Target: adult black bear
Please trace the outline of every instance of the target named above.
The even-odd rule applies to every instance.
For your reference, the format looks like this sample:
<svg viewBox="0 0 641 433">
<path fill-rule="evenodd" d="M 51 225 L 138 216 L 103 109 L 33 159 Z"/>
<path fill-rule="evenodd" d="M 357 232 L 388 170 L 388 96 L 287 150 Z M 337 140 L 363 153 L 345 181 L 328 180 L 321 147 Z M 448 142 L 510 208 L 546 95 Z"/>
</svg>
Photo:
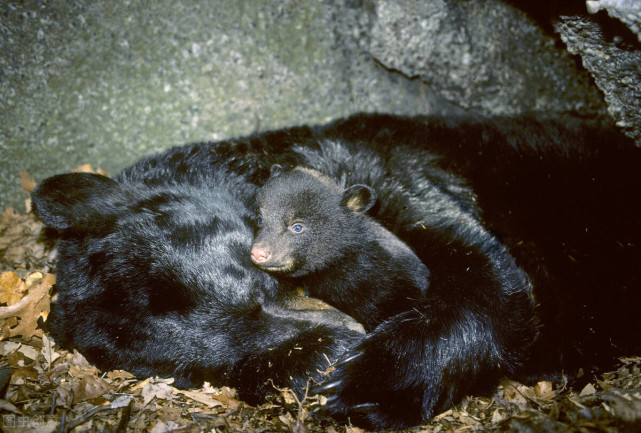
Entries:
<svg viewBox="0 0 641 433">
<path fill-rule="evenodd" d="M 293 313 L 277 305 L 278 313 L 270 312 L 273 294 L 286 286 L 254 268 L 249 260 L 250 220 L 253 215 L 247 209 L 256 185 L 263 185 L 273 164 L 310 167 L 344 184 L 367 184 L 380 194 L 371 215 L 413 249 L 431 273 L 426 294 L 418 301 L 408 301 L 406 310 L 382 322 L 349 349 L 321 391 L 328 395 L 327 409 L 378 428 L 414 425 L 452 404 L 463 395 L 493 386 L 502 375 L 533 375 L 567 371 L 594 363 L 608 367 L 616 355 L 639 353 L 641 322 L 637 320 L 641 299 L 641 200 L 637 199 L 641 180 L 641 151 L 614 130 L 594 128 L 572 119 L 562 122 L 525 119 L 404 118 L 381 115 L 360 115 L 314 128 L 301 126 L 218 143 L 202 143 L 179 147 L 133 165 L 111 181 L 74 176 L 48 179 L 34 193 L 34 207 L 45 223 L 63 230 L 58 273 L 59 300 L 50 320 L 65 345 L 78 347 L 100 365 L 133 369 L 140 374 L 185 375 L 184 384 L 207 379 L 239 386 L 249 394 L 270 374 L 282 380 L 292 373 L 298 387 L 305 373 L 317 368 L 321 351 L 337 354 L 355 338 L 344 326 L 319 323 L 307 332 Z M 285 350 L 300 341 L 311 350 L 292 360 Z M 207 358 L 185 356 L 196 349 Z M 220 262 L 225 255 L 231 257 L 231 266 Z M 263 350 L 272 344 L 277 353 Z"/>
<path fill-rule="evenodd" d="M 76 173 L 53 176 L 39 185 L 33 195 L 36 212 L 48 225 L 63 232 L 58 245 L 57 282 L 58 300 L 46 325 L 60 345 L 76 348 L 102 369 L 124 368 L 141 377 L 158 375 L 174 377 L 179 387 L 200 386 L 205 381 L 235 386 L 244 400 L 256 402 L 273 388 L 267 381 L 272 378 L 275 385 L 304 389 L 309 378 L 321 379 L 320 372 L 328 367 L 327 358 L 336 359 L 361 333 L 337 312 L 300 306 L 296 299 L 281 293 L 280 284 L 273 278 L 252 266 L 248 253 L 253 236 L 253 212 L 247 205 L 253 200 L 254 188 L 241 177 L 225 171 L 223 163 L 209 173 L 179 176 L 164 180 L 154 176 L 161 170 L 124 173 L 115 180 L 99 175 Z"/>
<path fill-rule="evenodd" d="M 330 178 L 315 170 L 301 167 L 285 172 L 277 165 L 272 168 L 271 177 L 257 194 L 258 216 L 256 236 L 251 251 L 252 260 L 262 269 L 280 275 L 291 277 L 295 284 L 304 286 L 312 296 L 323 299 L 363 324 L 367 331 L 371 331 L 385 319 L 405 311 L 409 300 L 419 301 L 428 287 L 429 271 L 409 247 L 371 218 L 364 214 L 376 203 L 376 192 L 369 186 L 356 184 L 345 189 Z"/>
</svg>

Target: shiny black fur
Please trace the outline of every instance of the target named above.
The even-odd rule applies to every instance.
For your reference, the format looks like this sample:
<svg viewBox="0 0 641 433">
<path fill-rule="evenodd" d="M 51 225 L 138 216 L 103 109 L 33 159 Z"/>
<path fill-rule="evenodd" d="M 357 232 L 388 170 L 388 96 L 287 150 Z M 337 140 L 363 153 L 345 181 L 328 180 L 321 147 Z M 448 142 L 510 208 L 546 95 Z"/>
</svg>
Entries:
<svg viewBox="0 0 641 433">
<path fill-rule="evenodd" d="M 74 187 L 75 180 L 47 180 L 34 193 L 35 208 L 45 223 L 63 230 L 58 279 L 60 297 L 51 322 L 63 344 L 78 347 L 100 365 L 134 369 L 138 373 L 187 375 L 186 384 L 205 379 L 237 385 L 249 393 L 270 374 L 299 377 L 317 367 L 318 352 L 339 352 L 352 342 L 324 323 L 305 331 L 298 320 L 268 312 L 269 299 L 284 286 L 249 264 L 249 204 L 254 186 L 265 183 L 272 164 L 309 166 L 342 183 L 370 185 L 380 196 L 370 215 L 411 247 L 430 271 L 428 291 L 420 301 L 408 301 L 405 311 L 383 321 L 347 351 L 321 392 L 328 394 L 328 411 L 377 428 L 413 425 L 448 407 L 465 394 L 490 389 L 504 375 L 534 376 L 596 365 L 608 367 L 617 355 L 639 353 L 641 290 L 641 199 L 641 153 L 614 129 L 592 127 L 579 120 L 539 121 L 532 119 L 403 118 L 383 115 L 360 115 L 317 127 L 296 127 L 228 141 L 183 146 L 135 164 L 116 178 L 116 195 L 102 183 Z M 285 350 L 301 338 L 309 348 L 293 363 Z M 205 223 L 222 215 L 225 235 Z M 185 341 L 197 348 L 199 356 L 186 357 Z M 314 346 L 313 334 L 327 333 L 330 338 Z M 274 344 L 277 354 L 260 349 Z M 231 256 L 232 269 L 221 260 Z M 234 243 L 239 229 L 244 241 Z M 76 227 L 67 223 L 69 219 L 82 222 Z M 262 368 L 277 363 L 268 373 Z"/>
<path fill-rule="evenodd" d="M 365 213 L 376 203 L 376 191 L 365 185 L 352 185 L 346 188 L 340 186 L 330 178 L 316 171 L 303 167 L 298 167 L 287 172 L 273 174 L 259 191 L 256 199 L 259 214 L 252 252 L 256 249 L 268 253 L 267 257 L 256 265 L 267 271 L 292 278 L 293 284 L 304 287 L 312 296 L 323 299 L 363 324 L 367 332 L 371 331 L 383 321 L 406 310 L 409 303 L 420 303 L 428 287 L 429 272 L 427 268 L 408 246 Z"/>
<path fill-rule="evenodd" d="M 178 387 L 201 386 L 204 381 L 235 386 L 243 399 L 256 404 L 274 385 L 304 390 L 309 378 L 321 379 L 319 372 L 329 367 L 327 359 L 336 359 L 360 334 L 349 329 L 330 311 L 305 312 L 288 308 L 288 299 L 278 296 L 280 285 L 275 279 L 252 266 L 247 252 L 251 244 L 253 211 L 246 206 L 253 198 L 254 188 L 241 177 L 227 172 L 221 166 L 207 174 L 187 175 L 178 182 L 171 178 L 154 180 L 154 170 L 125 173 L 113 180 L 99 175 L 77 173 L 54 176 L 42 182 L 32 194 L 36 212 L 49 226 L 62 230 L 57 268 L 57 301 L 47 322 L 49 332 L 61 346 L 76 348 L 102 369 L 123 368 L 141 377 L 160 375 L 174 378 Z"/>
</svg>

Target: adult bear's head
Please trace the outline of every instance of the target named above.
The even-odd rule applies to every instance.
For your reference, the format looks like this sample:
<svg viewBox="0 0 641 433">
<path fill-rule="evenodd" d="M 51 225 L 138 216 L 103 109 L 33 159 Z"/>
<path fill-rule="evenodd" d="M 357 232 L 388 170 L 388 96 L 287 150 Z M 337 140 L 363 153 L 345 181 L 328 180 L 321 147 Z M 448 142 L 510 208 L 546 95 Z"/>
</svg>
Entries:
<svg viewBox="0 0 641 433">
<path fill-rule="evenodd" d="M 84 297 L 95 296 L 103 309 L 145 311 L 150 314 L 183 313 L 197 305 L 204 298 L 215 298 L 223 304 L 242 304 L 259 286 L 262 291 L 276 291 L 274 280 L 254 268 L 246 254 L 252 242 L 251 221 L 253 214 L 239 197 L 233 195 L 233 175 L 215 176 L 201 183 L 151 183 L 114 180 L 101 175 L 82 173 L 70 173 L 53 176 L 40 183 L 32 194 L 34 211 L 46 225 L 60 231 L 62 238 L 59 245 L 58 285 L 62 285 L 68 296 Z"/>
</svg>

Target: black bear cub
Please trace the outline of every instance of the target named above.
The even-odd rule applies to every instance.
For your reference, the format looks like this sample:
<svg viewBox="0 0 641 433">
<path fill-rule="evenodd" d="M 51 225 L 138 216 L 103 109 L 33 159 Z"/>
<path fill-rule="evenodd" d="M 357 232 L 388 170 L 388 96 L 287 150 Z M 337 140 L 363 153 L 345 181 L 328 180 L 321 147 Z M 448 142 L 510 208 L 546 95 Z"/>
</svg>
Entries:
<svg viewBox="0 0 641 433">
<path fill-rule="evenodd" d="M 369 331 L 388 318 L 404 311 L 408 302 L 421 298 L 428 286 L 429 270 L 407 245 L 365 213 L 376 203 L 376 192 L 369 186 L 357 184 L 344 190 L 334 180 L 318 171 L 300 166 L 286 172 L 278 165 L 274 165 L 270 179 L 257 193 L 258 214 L 256 235 L 252 245 L 251 256 L 254 263 L 266 271 L 284 275 L 306 288 L 312 296 L 319 297 L 355 318 Z"/>
</svg>

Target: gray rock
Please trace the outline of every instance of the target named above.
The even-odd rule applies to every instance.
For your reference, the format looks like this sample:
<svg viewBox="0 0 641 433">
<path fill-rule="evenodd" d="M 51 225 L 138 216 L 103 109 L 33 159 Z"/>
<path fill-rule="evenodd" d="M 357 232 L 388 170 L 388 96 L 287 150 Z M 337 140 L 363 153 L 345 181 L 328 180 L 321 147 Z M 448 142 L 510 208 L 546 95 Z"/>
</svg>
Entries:
<svg viewBox="0 0 641 433">
<path fill-rule="evenodd" d="M 535 111 L 552 115 L 573 112 L 588 116 L 607 115 L 602 96 L 589 75 L 558 42 L 558 36 L 542 30 L 528 15 L 499 0 L 476 1 L 450 0 L 268 0 L 195 0 L 188 2 L 151 2 L 143 0 L 108 2 L 26 0 L 21 2 L 0 2 L 0 207 L 20 204 L 27 194 L 19 189 L 19 170 L 26 170 L 38 180 L 89 162 L 112 174 L 145 155 L 188 141 L 215 140 L 293 124 L 322 122 L 359 111 L 375 111 L 405 114 L 470 111 L 488 114 L 512 114 Z M 612 65 L 583 41 L 574 41 L 572 29 L 563 33 L 569 47 L 580 56 L 606 96 L 610 110 L 627 132 L 638 138 L 634 111 L 638 111 L 638 69 L 634 69 L 634 52 L 607 51 L 619 75 L 602 75 Z M 597 4 L 638 31 L 638 8 L 634 0 L 602 0 Z"/>
<path fill-rule="evenodd" d="M 359 45 L 360 38 L 369 31 L 368 4 L 338 0 L 319 2 L 315 0 L 255 2 L 251 0 L 196 0 L 188 2 L 151 2 L 139 0 L 116 2 L 89 2 L 82 0 L 46 3 L 30 0 L 22 2 L 0 2 L 0 209 L 7 205 L 20 206 L 26 195 L 18 185 L 19 170 L 26 170 L 38 180 L 88 162 L 113 174 L 143 156 L 188 141 L 212 140 L 300 123 L 315 123 L 365 110 L 408 114 L 431 111 L 435 102 L 425 87 L 379 67 Z"/>
<path fill-rule="evenodd" d="M 607 11 L 610 16 L 619 20 L 626 24 L 630 30 L 634 32 L 641 42 L 641 2 L 638 0 L 587 0 L 586 5 L 590 13 L 596 13 L 602 9 Z"/>
<path fill-rule="evenodd" d="M 373 56 L 388 68 L 398 70 L 409 77 L 418 77 L 450 102 L 466 109 L 488 114 L 512 114 L 526 112 L 542 112 L 550 114 L 568 112 L 579 112 L 593 115 L 602 112 L 603 104 L 587 73 L 579 68 L 569 54 L 556 44 L 555 37 L 546 33 L 524 13 L 498 0 L 478 1 L 446 0 L 378 0 L 376 18 L 372 31 L 370 50 Z"/>
<path fill-rule="evenodd" d="M 617 34 L 607 39 L 599 23 L 591 18 L 585 17 L 572 16 L 562 18 L 558 25 L 563 40 L 567 45 L 569 51 L 580 55 L 584 66 L 593 75 L 596 85 L 602 90 L 610 114 L 624 133 L 635 140 L 638 146 L 641 146 L 641 51 L 637 48 L 620 48 L 621 38 Z"/>
</svg>

